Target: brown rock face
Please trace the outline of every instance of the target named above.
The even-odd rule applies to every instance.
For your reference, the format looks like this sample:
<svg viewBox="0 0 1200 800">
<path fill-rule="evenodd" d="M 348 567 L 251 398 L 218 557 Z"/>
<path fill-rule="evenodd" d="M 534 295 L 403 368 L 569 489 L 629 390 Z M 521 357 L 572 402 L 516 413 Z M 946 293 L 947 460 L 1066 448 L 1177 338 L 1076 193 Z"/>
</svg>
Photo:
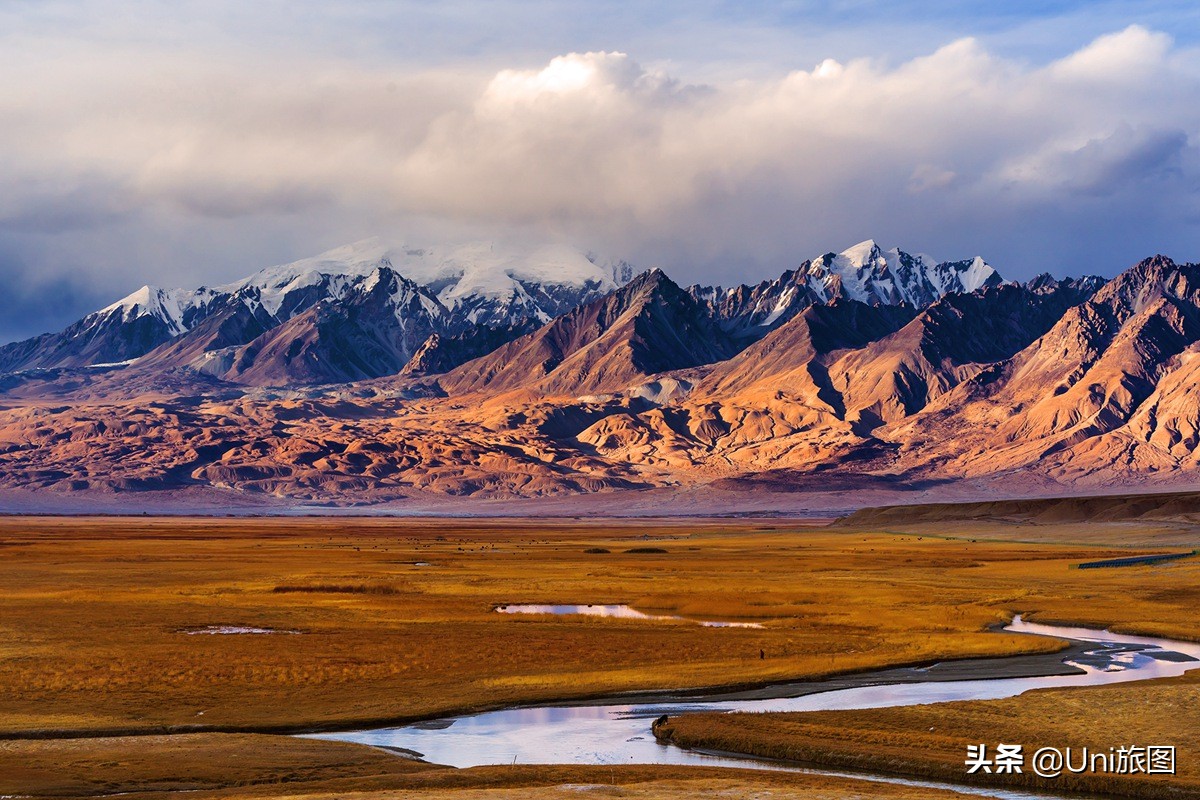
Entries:
<svg viewBox="0 0 1200 800">
<path fill-rule="evenodd" d="M 898 427 L 892 435 L 915 438 L 933 435 L 955 443 L 941 448 L 965 474 L 977 474 L 1001 467 L 1043 465 L 1052 474 L 1071 480 L 1107 480 L 1115 474 L 1151 474 L 1164 467 L 1172 471 L 1184 466 L 1188 458 L 1149 444 L 1154 435 L 1163 443 L 1188 426 L 1194 411 L 1186 409 L 1191 363 L 1189 356 L 1200 334 L 1200 265 L 1177 265 L 1162 256 L 1142 262 L 1104 286 L 1090 300 L 1070 308 L 1044 335 L 1011 357 L 989 366 L 907 425 Z"/>
<path fill-rule="evenodd" d="M 923 308 L 795 297 L 781 286 L 725 293 L 721 302 L 753 310 L 740 325 L 697 290 L 682 290 L 657 270 L 519 336 L 516 330 L 456 336 L 402 335 L 378 325 L 405 315 L 373 313 L 370 298 L 359 298 L 360 315 L 330 312 L 321 302 L 275 326 L 244 310 L 218 311 L 131 366 L 0 375 L 0 488 L 58 492 L 205 491 L 343 504 L 435 497 L 514 498 L 625 490 L 756 494 L 770 499 L 810 491 L 857 493 L 974 486 L 1015 494 L 1122 486 L 1194 484 L 1200 435 L 1200 267 L 1156 257 L 1140 263 L 1108 283 L 1040 278 L 1026 285 L 990 285 L 972 294 L 950 294 Z M 395 303 L 396 287 L 384 287 L 379 300 Z M 464 364 L 463 355 L 492 348 Z"/>
<path fill-rule="evenodd" d="M 611 295 L 579 307 L 539 329 L 452 371 L 438 382 L 448 393 L 495 392 L 523 389 L 550 395 L 575 395 L 619 391 L 654 374 L 715 362 L 730 357 L 736 348 L 690 294 L 686 293 L 658 269 L 642 274 Z"/>
</svg>

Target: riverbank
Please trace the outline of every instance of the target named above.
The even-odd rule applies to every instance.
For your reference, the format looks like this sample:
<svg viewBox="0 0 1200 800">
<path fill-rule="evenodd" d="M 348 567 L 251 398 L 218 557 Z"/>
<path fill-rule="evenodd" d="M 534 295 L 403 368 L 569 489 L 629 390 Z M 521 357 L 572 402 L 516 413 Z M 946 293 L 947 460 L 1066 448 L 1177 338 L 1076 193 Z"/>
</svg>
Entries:
<svg viewBox="0 0 1200 800">
<path fill-rule="evenodd" d="M 466 720 L 468 739 L 485 743 L 476 755 L 437 747 L 428 760 L 475 767 L 458 771 L 413 759 L 415 749 L 385 744 L 394 731 L 375 742 L 367 731 L 355 744 L 284 737 L 236 734 L 196 734 L 48 741 L 17 740 L 0 743 L 0 794 L 27 796 L 104 796 L 115 786 L 124 794 L 144 792 L 200 792 L 237 787 L 239 795 L 272 796 L 272 787 L 287 783 L 289 795 L 388 787 L 414 789 L 439 798 L 442 791 L 459 792 L 477 784 L 488 765 L 507 769 L 500 780 L 488 777 L 482 796 L 496 797 L 518 784 L 535 793 L 579 790 L 575 785 L 543 786 L 548 775 L 561 774 L 570 767 L 517 767 L 517 760 L 570 761 L 572 746 L 564 741 L 579 734 L 574 721 L 565 730 L 545 729 L 555 714 L 546 708 L 486 714 Z M 1195 662 L 1200 646 L 1166 642 L 1127 644 L 1115 637 L 1119 644 L 1104 645 L 1076 643 L 1059 655 L 1092 665 L 1093 673 L 1061 676 L 1056 680 L 1109 680 L 1106 668 L 1125 662 L 1124 653 L 1151 646 L 1128 670 L 1158 674 Z M 649 726 L 649 718 L 664 709 L 640 704 L 632 716 L 618 708 L 598 709 L 599 717 L 577 708 L 568 718 L 583 724 L 585 745 L 602 764 L 620 763 L 621 753 L 606 749 Z M 859 781 L 882 785 L 890 791 L 873 792 L 872 796 L 893 796 L 888 783 L 906 784 L 904 777 L 888 778 L 898 770 L 847 758 L 843 755 L 824 760 L 805 759 L 827 768 L 854 770 L 851 774 L 798 774 L 795 782 L 805 789 L 788 797 L 808 797 L 813 777 L 833 781 L 832 790 L 857 795 Z M 873 686 L 884 677 L 900 681 L 886 688 L 908 694 L 904 684 L 921 683 L 958 692 L 973 685 L 992 692 L 1014 680 L 967 680 L 956 668 L 968 666 L 968 674 L 980 679 L 983 674 L 967 665 L 950 663 L 919 670 L 906 681 L 894 671 L 863 676 L 859 686 Z M 652 748 L 639 757 L 657 761 L 665 754 L 707 773 L 706 763 L 739 773 L 745 764 L 732 758 L 717 760 L 679 748 Z M 513 715 L 530 718 L 513 721 L 512 731 L 535 750 L 515 755 L 510 765 L 504 752 L 511 739 L 490 740 L 484 719 Z M 911 781 L 929 777 L 943 783 L 904 787 L 936 797 L 954 787 L 957 775 L 910 768 L 899 771 Z M 631 779 L 652 796 L 672 797 L 682 788 L 670 782 L 669 757 L 665 774 L 635 773 Z M 432 726 L 418 726 L 408 732 L 427 742 L 456 736 L 455 719 Z M 653 725 L 659 739 L 681 743 L 676 737 L 680 717 L 664 718 Z M 817 699 L 822 704 L 840 696 L 857 697 L 859 692 L 826 687 Z M 1072 791 L 1112 791 L 1112 786 L 1096 781 L 1086 784 L 1068 782 Z M 1070 633 L 1017 621 L 1016 628 L 1043 635 Z M 778 752 L 742 748 L 760 758 L 780 759 Z M 701 751 L 728 752 L 727 739 L 715 750 L 710 742 L 699 745 Z M 798 715 L 756 714 L 756 719 L 793 719 Z M 1028 784 L 1048 795 L 1059 788 L 1035 783 Z M 693 788 L 702 780 L 690 772 L 686 784 Z M 616 790 L 617 784 L 604 784 L 587 790 Z M 693 701 L 710 708 L 713 696 Z M 594 725 L 601 717 L 611 720 L 605 729 Z M 680 714 L 687 703 L 678 703 L 671 712 Z M 1079 635 L 1106 636 L 1100 632 L 1079 631 Z M 871 717 L 894 710 L 875 708 Z M 1166 796 L 1154 791 L 1133 796 Z M 907 702 L 898 695 L 886 702 Z M 719 717 L 722 722 L 746 715 Z M 1059 672 L 1083 673 L 1070 667 Z M 410 744 L 426 749 L 419 739 Z M 871 750 L 876 758 L 887 751 Z M 1114 680 L 1123 680 L 1120 673 L 1112 673 Z M 646 737 L 634 735 L 629 744 Z M 620 796 L 632 796 L 621 787 Z M 802 693 L 794 701 L 808 700 Z M 946 670 L 929 675 L 940 666 Z M 954 708 L 943 704 L 934 709 Z"/>
<path fill-rule="evenodd" d="M 1200 798 L 1200 675 L 1194 672 L 1182 677 L 1150 682 L 1077 689 L 1045 689 L 1006 699 L 864 710 L 769 714 L 702 714 L 674 716 L 656 730 L 662 740 L 678 746 L 796 762 L 831 769 L 852 769 L 981 785 L 1020 787 L 1032 790 L 1152 799 Z M 1090 772 L 1046 778 L 1035 775 L 1029 762 L 1021 774 L 966 775 L 967 746 L 986 742 L 993 753 L 998 743 L 1021 744 L 1028 759 L 1039 747 L 1072 748 L 1077 766 L 1083 749 L 1104 754 L 1120 746 L 1166 745 L 1175 747 L 1175 774 L 1119 775 Z"/>
<path fill-rule="evenodd" d="M 613 705 L 621 703 L 656 704 L 702 700 L 709 703 L 765 700 L 802 697 L 810 695 L 871 686 L 1075 675 L 1082 675 L 1084 671 L 1065 662 L 1086 658 L 1090 645 L 1064 642 L 1048 652 L 995 657 L 964 658 L 843 673 L 820 679 L 776 683 L 687 689 L 672 691 L 650 691 L 618 694 L 589 700 L 594 705 Z M 547 707 L 575 705 L 577 701 L 564 700 L 541 705 Z"/>
<path fill-rule="evenodd" d="M 1066 674 L 1037 677 L 1001 678 L 968 669 L 975 679 L 965 679 L 950 662 L 945 673 L 926 674 L 937 667 L 900 674 L 896 670 L 864 676 L 844 687 L 784 687 L 774 699 L 730 699 L 709 695 L 597 706 L 544 706 L 511 709 L 441 720 L 428 724 L 327 734 L 322 737 L 417 753 L 427 760 L 463 768 L 510 763 L 647 763 L 744 768 L 750 761 L 675 747 L 664 747 L 654 739 L 678 717 L 701 712 L 791 712 L 827 709 L 873 709 L 953 701 L 1012 697 L 1037 688 L 1058 687 L 1080 689 L 1097 685 L 1143 681 L 1179 675 L 1200 666 L 1200 644 L 1156 639 L 1141 639 L 1104 631 L 1054 627 L 1015 619 L 1007 629 L 1031 635 L 1067 637 L 1076 642 Z"/>
<path fill-rule="evenodd" d="M 637 800 L 683 800 L 703 796 L 718 796 L 731 800 L 769 799 L 838 800 L 856 796 L 895 800 L 962 800 L 957 793 L 828 776 L 785 774 L 757 771 L 651 765 L 559 766 L 509 765 L 461 770 L 422 764 L 362 745 L 266 735 L 195 734 L 183 736 L 0 743 L 0 796 L 40 798 L 85 798 L 121 793 L 126 800 L 154 800 L 185 795 L 191 800 L 214 798 L 344 798 L 351 793 L 358 800 L 483 800 L 577 800 L 581 797 L 619 797 Z"/>
</svg>

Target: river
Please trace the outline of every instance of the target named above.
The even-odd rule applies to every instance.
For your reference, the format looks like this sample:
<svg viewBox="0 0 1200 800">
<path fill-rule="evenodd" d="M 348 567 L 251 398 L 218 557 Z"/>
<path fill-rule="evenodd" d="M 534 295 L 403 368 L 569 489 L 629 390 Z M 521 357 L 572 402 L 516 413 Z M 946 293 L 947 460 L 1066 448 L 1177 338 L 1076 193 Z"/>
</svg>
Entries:
<svg viewBox="0 0 1200 800">
<path fill-rule="evenodd" d="M 1200 644 L 1112 633 L 1104 630 L 1037 624 L 1017 618 L 1003 630 L 1072 640 L 1072 649 L 1049 657 L 1060 674 L 1039 674 L 1045 667 L 1019 677 L 1006 676 L 1016 663 L 1037 663 L 1038 656 L 952 661 L 924 668 L 882 670 L 842 680 L 781 684 L 750 691 L 716 691 L 703 695 L 657 695 L 642 701 L 632 699 L 590 704 L 551 704 L 469 714 L 397 727 L 315 734 L 319 738 L 342 740 L 409 751 L 430 762 L 462 767 L 496 764 L 668 764 L 793 769 L 768 762 L 691 751 L 656 741 L 649 727 L 658 716 L 700 712 L 780 712 L 873 708 L 1010 697 L 1036 688 L 1092 686 L 1175 676 L 1200 666 Z M 1053 795 L 997 789 L 988 789 L 855 773 L 856 778 L 953 790 L 995 798 L 1045 798 Z M 814 769 L 805 771 L 828 775 L 849 774 Z M 957 681 L 963 673 L 983 676 Z"/>
</svg>

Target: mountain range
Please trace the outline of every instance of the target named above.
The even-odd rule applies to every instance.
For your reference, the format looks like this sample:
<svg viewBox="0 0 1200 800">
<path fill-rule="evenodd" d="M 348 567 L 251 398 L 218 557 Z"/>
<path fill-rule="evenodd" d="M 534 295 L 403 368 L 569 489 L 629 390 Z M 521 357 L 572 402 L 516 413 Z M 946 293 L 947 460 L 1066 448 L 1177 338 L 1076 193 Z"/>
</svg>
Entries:
<svg viewBox="0 0 1200 800">
<path fill-rule="evenodd" d="M 185 367 L 244 385 L 275 385 L 335 383 L 400 372 L 434 334 L 442 352 L 454 346 L 459 362 L 479 353 L 472 349 L 524 333 L 575 307 L 610 292 L 631 278 L 633 267 L 557 246 L 498 252 L 491 244 L 479 243 L 447 248 L 412 248 L 368 240 L 293 263 L 268 268 L 240 281 L 212 288 L 166 290 L 147 285 L 105 308 L 88 315 L 63 331 L 0 347 L 0 372 L 138 362 L 141 367 Z"/>
<path fill-rule="evenodd" d="M 1193 484 L 1200 424 L 1200 267 L 1155 255 L 1108 281 L 1093 277 L 1008 283 L 981 258 L 944 262 L 867 242 L 809 259 L 773 280 L 733 287 L 679 286 L 666 274 L 558 246 L 515 250 L 480 244 L 441 248 L 394 246 L 371 240 L 261 272 L 226 286 L 183 291 L 146 287 L 56 333 L 0 347 L 0 491 L 91 497 L 135 490 L 236 502 L 418 505 L 432 500 L 602 496 L 684 498 L 697 509 L 751 496 L 759 506 L 846 503 L 877 492 L 966 497 Z"/>
</svg>

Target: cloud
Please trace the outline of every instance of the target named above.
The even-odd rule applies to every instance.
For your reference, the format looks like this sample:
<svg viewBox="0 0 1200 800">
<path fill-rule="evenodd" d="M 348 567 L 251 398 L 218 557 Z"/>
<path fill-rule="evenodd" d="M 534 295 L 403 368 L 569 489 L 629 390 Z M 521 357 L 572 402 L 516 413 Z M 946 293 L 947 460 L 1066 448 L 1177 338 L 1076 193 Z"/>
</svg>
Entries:
<svg viewBox="0 0 1200 800">
<path fill-rule="evenodd" d="M 1172 43 L 1170 36 L 1134 25 L 1116 33 L 1102 36 L 1070 56 L 1059 60 L 1048 72 L 1058 79 L 1074 80 L 1096 83 L 1102 86 L 1138 85 L 1163 71 Z"/>
<path fill-rule="evenodd" d="M 432 209 L 447 216 L 594 231 L 636 242 L 665 235 L 684 241 L 693 255 L 724 250 L 736 244 L 798 256 L 869 235 L 916 242 L 926 249 L 963 245 L 964 236 L 946 230 L 946 216 L 981 249 L 995 243 L 997 221 L 1064 203 L 1079 193 L 1108 196 L 1111 214 L 1148 202 L 1166 208 L 1161 176 L 1180 178 L 1173 191 L 1186 194 L 1200 112 L 1198 75 L 1175 62 L 1167 37 L 1133 26 L 1040 69 L 994 56 L 973 39 L 962 39 L 893 68 L 865 59 L 842 64 L 832 60 L 772 80 L 703 87 L 688 86 L 641 67 L 621 53 L 571 54 L 537 70 L 502 72 L 470 104 L 436 120 L 427 135 L 396 167 L 396 202 L 404 209 Z M 756 220 L 740 235 L 729 220 Z"/>
<path fill-rule="evenodd" d="M 955 172 L 940 168 L 934 165 L 925 163 L 916 165 L 908 183 L 908 190 L 915 194 L 947 188 L 951 186 L 957 176 Z"/>
<path fill-rule="evenodd" d="M 79 317 L 79 309 L 96 309 L 108 303 L 106 292 L 90 291 L 86 283 L 64 275 L 46 275 L 34 265 L 24 262 L 19 254 L 0 249 L 0 282 L 5 288 L 0 294 L 0 343 L 27 337 L 34 334 L 64 327 Z"/>
<path fill-rule="evenodd" d="M 281 259 L 376 232 L 520 231 L 530 236 L 565 238 L 647 263 L 663 263 L 680 278 L 729 282 L 758 277 L 869 236 L 949 258 L 981 253 L 1014 277 L 1050 270 L 1114 270 L 1145 253 L 1174 250 L 1180 258 L 1198 258 L 1193 191 L 1200 167 L 1200 68 L 1194 54 L 1157 32 L 1131 25 L 1042 66 L 997 54 L 975 38 L 960 38 L 908 60 L 816 58 L 804 69 L 726 80 L 702 80 L 618 51 L 568 52 L 534 66 L 405 68 L 381 60 L 240 52 L 217 58 L 202 49 L 66 47 L 40 37 L 13 40 L 0 71 L 0 186 L 0 243 L 32 270 L 89 271 L 87 297 L 110 275 L 118 297 L 131 281 L 211 283 L 234 277 L 268 252 Z"/>
<path fill-rule="evenodd" d="M 1046 197 L 1065 197 L 1076 194 L 1113 197 L 1153 185 L 1156 192 L 1172 191 L 1168 183 L 1185 179 L 1185 158 L 1193 150 L 1186 130 L 1141 126 L 1135 129 L 1123 123 L 1110 133 L 1090 139 L 1080 144 L 1054 144 L 1006 168 L 1005 178 L 1030 193 L 1039 191 Z"/>
</svg>

